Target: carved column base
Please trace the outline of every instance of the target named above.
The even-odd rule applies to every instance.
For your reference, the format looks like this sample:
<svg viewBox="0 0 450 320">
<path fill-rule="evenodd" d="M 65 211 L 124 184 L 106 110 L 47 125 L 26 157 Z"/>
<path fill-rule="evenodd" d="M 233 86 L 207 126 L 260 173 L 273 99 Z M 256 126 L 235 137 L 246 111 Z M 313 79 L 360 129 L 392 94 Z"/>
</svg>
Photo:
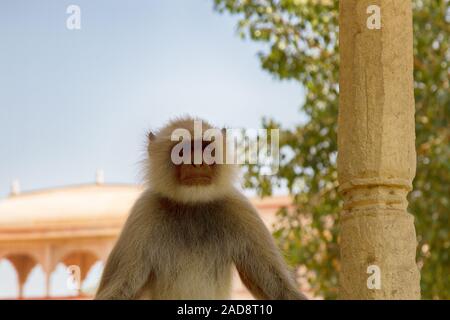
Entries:
<svg viewBox="0 0 450 320">
<path fill-rule="evenodd" d="M 398 179 L 389 179 L 357 179 L 342 185 L 340 191 L 344 198 L 344 210 L 341 215 L 341 258 L 340 299 L 420 299 L 420 291 L 417 287 L 420 276 L 415 262 L 416 236 L 414 226 L 414 217 L 406 211 L 407 203 L 406 197 L 411 187 L 409 181 Z M 376 266 L 380 272 L 380 289 L 370 288 L 366 282 L 371 275 L 368 271 L 369 266 Z"/>
</svg>

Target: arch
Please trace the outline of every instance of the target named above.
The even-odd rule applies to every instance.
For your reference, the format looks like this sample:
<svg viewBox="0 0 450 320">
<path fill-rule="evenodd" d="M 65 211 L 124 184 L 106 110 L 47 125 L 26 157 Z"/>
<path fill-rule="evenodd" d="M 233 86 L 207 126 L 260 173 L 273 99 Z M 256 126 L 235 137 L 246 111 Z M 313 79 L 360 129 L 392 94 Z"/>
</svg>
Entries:
<svg viewBox="0 0 450 320">
<path fill-rule="evenodd" d="M 23 298 L 45 297 L 47 294 L 46 284 L 47 286 L 46 279 L 47 276 L 42 265 L 37 263 L 30 272 L 28 276 L 27 280 L 24 284 L 23 289 Z"/>
<path fill-rule="evenodd" d="M 81 294 L 85 291 L 86 287 L 84 284 L 86 279 L 95 265 L 101 261 L 96 254 L 89 250 L 81 249 L 73 249 L 59 256 L 62 258 L 55 260 L 55 265 L 49 275 L 49 296 L 76 296 Z M 77 290 L 68 286 L 69 274 L 67 268 L 73 265 L 80 267 L 80 290 Z M 94 291 L 90 287 L 89 292 Z M 93 281 L 89 281 L 91 285 L 91 287 Z"/>
<path fill-rule="evenodd" d="M 82 290 L 83 294 L 85 294 L 89 296 L 94 296 L 99 284 L 104 268 L 105 263 L 101 260 L 99 260 L 95 262 L 95 263 L 91 268 L 86 277 L 82 285 Z"/>
<path fill-rule="evenodd" d="M 18 280 L 19 293 L 19 297 L 23 297 L 23 288 L 26 281 L 29 275 L 32 270 L 38 263 L 36 259 L 32 255 L 25 253 L 11 253 L 4 256 L 4 258 L 8 260 L 13 266 L 16 272 Z"/>
<path fill-rule="evenodd" d="M 59 262 L 63 263 L 67 267 L 73 265 L 79 266 L 80 270 L 81 281 L 84 281 L 87 275 L 91 268 L 99 259 L 96 254 L 88 250 L 74 250 L 63 256 L 63 257 Z"/>
<path fill-rule="evenodd" d="M 51 297 L 61 297 L 76 296 L 80 293 L 78 291 L 68 287 L 67 283 L 68 277 L 67 267 L 63 262 L 59 262 L 52 271 L 49 275 L 49 284 L 48 295 Z"/>
<path fill-rule="evenodd" d="M 12 263 L 5 257 L 0 257 L 0 273 L 2 278 L 0 282 L 0 299 L 5 298 L 14 298 L 19 296 L 19 291 L 18 276 L 17 271 Z"/>
<path fill-rule="evenodd" d="M 42 264 L 42 258 L 40 254 L 34 249 L 20 248 L 14 250 L 10 248 L 6 249 L 6 251 L 3 247 L 0 252 L 0 260 L 5 259 L 9 260 L 9 257 L 14 256 L 27 256 L 34 260 L 37 264 Z"/>
</svg>

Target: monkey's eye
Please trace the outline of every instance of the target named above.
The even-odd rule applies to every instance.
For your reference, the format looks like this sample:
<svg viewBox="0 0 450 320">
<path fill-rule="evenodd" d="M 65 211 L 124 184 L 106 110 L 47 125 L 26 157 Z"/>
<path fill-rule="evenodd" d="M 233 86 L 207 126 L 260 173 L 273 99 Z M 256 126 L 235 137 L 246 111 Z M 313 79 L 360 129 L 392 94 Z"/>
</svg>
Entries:
<svg viewBox="0 0 450 320">
<path fill-rule="evenodd" d="M 202 150 L 205 150 L 207 146 L 213 143 L 215 141 L 203 141 L 202 144 Z M 215 156 L 215 148 L 214 148 L 211 153 L 212 156 Z"/>
</svg>

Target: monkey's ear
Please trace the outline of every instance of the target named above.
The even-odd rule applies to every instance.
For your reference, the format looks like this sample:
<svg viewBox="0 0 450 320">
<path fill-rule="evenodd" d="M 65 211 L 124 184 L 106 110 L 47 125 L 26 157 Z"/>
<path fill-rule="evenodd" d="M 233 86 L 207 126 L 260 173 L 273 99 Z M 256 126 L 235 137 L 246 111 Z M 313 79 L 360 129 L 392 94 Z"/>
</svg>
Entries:
<svg viewBox="0 0 450 320">
<path fill-rule="evenodd" d="M 148 138 L 150 142 L 151 140 L 151 142 L 155 140 L 156 139 L 156 135 L 152 132 L 150 131 L 148 134 Z"/>
</svg>

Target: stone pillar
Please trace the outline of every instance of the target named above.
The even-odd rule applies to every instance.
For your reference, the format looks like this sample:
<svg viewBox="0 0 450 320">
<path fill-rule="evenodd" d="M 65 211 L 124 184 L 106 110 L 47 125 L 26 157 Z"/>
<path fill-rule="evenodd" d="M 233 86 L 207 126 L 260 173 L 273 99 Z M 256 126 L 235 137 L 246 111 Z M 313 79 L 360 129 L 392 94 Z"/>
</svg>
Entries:
<svg viewBox="0 0 450 320">
<path fill-rule="evenodd" d="M 416 166 L 413 79 L 413 51 L 412 8 L 410 0 L 340 0 L 340 99 L 338 145 L 338 169 L 340 188 L 344 203 L 341 219 L 341 248 L 340 299 L 420 299 L 420 277 L 415 259 L 417 244 L 413 216 L 407 212 L 407 195 L 411 188 Z M 378 10 L 381 23 L 378 28 L 372 23 Z"/>
<path fill-rule="evenodd" d="M 24 290 L 24 282 L 23 284 L 20 280 L 18 283 L 18 299 L 23 299 L 24 295 L 23 296 Z"/>
<path fill-rule="evenodd" d="M 44 249 L 44 261 L 42 265 L 45 273 L 45 297 L 50 297 L 51 292 L 51 275 L 53 271 L 54 266 L 53 259 L 52 249 L 50 244 L 47 244 Z"/>
</svg>

